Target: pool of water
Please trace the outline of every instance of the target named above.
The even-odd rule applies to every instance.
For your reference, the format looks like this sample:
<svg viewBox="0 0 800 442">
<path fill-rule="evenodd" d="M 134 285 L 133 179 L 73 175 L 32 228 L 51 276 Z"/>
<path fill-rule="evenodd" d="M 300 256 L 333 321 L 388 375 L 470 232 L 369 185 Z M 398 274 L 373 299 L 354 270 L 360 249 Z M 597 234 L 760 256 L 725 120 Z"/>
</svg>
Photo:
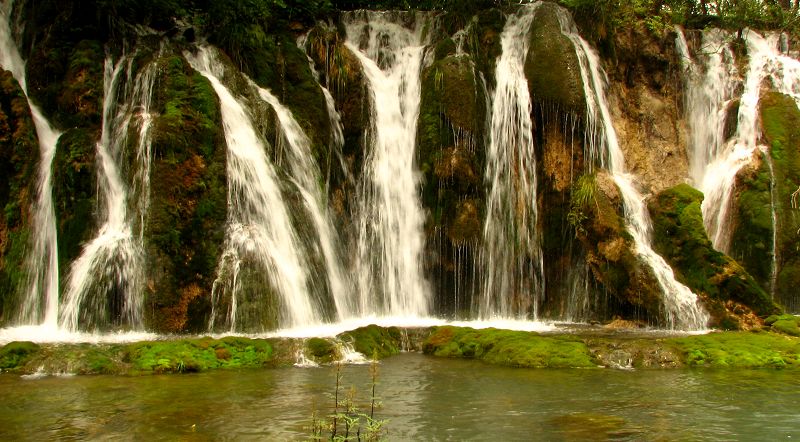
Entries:
<svg viewBox="0 0 800 442">
<path fill-rule="evenodd" d="M 497 367 L 474 361 L 439 359 L 416 354 L 403 354 L 380 362 L 377 392 L 383 405 L 375 417 L 387 420 L 388 439 L 394 440 L 800 440 L 800 376 L 791 371 L 676 370 L 624 371 L 605 370 L 538 370 Z M 0 377 L 0 440 L 84 439 L 151 440 L 282 440 L 307 439 L 314 408 L 324 415 L 332 410 L 336 367 L 296 368 L 214 372 L 198 374 L 137 377 L 88 376 L 27 378 L 6 374 Z M 369 365 L 342 366 L 342 391 L 355 387 L 362 408 L 369 405 Z"/>
</svg>

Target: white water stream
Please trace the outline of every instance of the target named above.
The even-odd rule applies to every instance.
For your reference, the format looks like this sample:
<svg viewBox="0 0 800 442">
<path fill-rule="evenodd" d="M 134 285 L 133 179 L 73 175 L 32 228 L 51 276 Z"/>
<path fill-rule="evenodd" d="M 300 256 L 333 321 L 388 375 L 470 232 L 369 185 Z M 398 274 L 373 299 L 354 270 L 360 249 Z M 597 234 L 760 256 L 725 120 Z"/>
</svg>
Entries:
<svg viewBox="0 0 800 442">
<path fill-rule="evenodd" d="M 134 56 L 124 56 L 115 62 L 110 57 L 106 59 L 104 77 L 103 121 L 101 140 L 97 143 L 98 201 L 102 223 L 95 237 L 84 246 L 80 256 L 72 263 L 66 285 L 63 308 L 60 314 L 60 325 L 68 330 L 113 325 L 136 329 L 143 327 L 144 265 L 143 235 L 145 214 L 148 204 L 141 202 L 149 200 L 149 185 L 151 150 L 151 133 L 153 118 L 151 111 L 152 96 L 157 70 L 157 62 L 151 62 L 134 76 Z M 131 168 L 125 166 L 131 148 L 135 148 L 135 161 Z M 131 132 L 135 132 L 136 140 L 130 143 Z"/>
<path fill-rule="evenodd" d="M 425 48 L 422 33 L 424 18 L 419 15 L 413 18 L 413 29 L 397 24 L 404 17 L 391 12 L 356 11 L 343 16 L 347 31 L 347 47 L 359 60 L 363 68 L 371 96 L 370 107 L 372 126 L 365 139 L 369 144 L 366 156 L 364 178 L 359 190 L 357 262 L 358 294 L 357 310 L 360 315 L 375 313 L 408 316 L 427 315 L 431 304 L 430 289 L 422 270 L 424 241 L 423 230 L 424 216 L 419 197 L 420 177 L 415 164 L 415 143 L 420 101 L 420 71 Z"/>
<path fill-rule="evenodd" d="M 255 129 L 253 121 L 245 106 L 221 81 L 224 74 L 224 65 L 218 60 L 214 48 L 201 46 L 195 54 L 185 53 L 185 57 L 193 67 L 210 81 L 220 100 L 223 124 L 227 146 L 228 203 L 229 207 L 227 237 L 214 288 L 213 303 L 215 310 L 221 296 L 231 297 L 229 309 L 225 315 L 232 333 L 247 325 L 239 316 L 238 304 L 244 300 L 239 297 L 249 296 L 243 290 L 240 272 L 243 266 L 255 267 L 256 273 L 264 272 L 280 303 L 279 322 L 280 327 L 303 327 L 319 322 L 318 315 L 319 309 L 313 301 L 309 286 L 308 265 L 283 197 L 276 172 L 267 155 L 265 142 Z M 267 296 L 268 287 L 260 287 L 259 297 Z M 212 330 L 217 313 L 212 311 Z"/>
<path fill-rule="evenodd" d="M 532 106 L 524 66 L 528 51 L 529 32 L 539 2 L 509 17 L 501 36 L 502 54 L 497 63 L 496 72 L 496 87 L 493 99 L 485 181 L 489 187 L 486 203 L 486 219 L 484 227 L 484 247 L 481 261 L 485 272 L 482 294 L 479 304 L 479 317 L 484 319 L 495 318 L 516 318 L 537 317 L 538 300 L 544 295 L 545 283 L 537 203 L 536 159 L 531 116 Z"/>
<path fill-rule="evenodd" d="M 613 125 L 605 95 L 607 79 L 596 53 L 579 34 L 571 18 L 566 11 L 560 10 L 559 18 L 563 34 L 571 39 L 579 60 L 586 98 L 588 127 L 597 131 L 599 139 L 593 136 L 586 137 L 591 152 L 597 152 L 617 184 L 623 199 L 625 217 L 628 230 L 633 237 L 638 257 L 652 269 L 662 291 L 666 324 L 670 329 L 693 330 L 701 330 L 707 327 L 709 316 L 699 303 L 696 295 L 675 279 L 673 271 L 663 258 L 652 249 L 650 220 L 644 197 L 635 186 L 635 176 L 626 172 L 623 153 Z M 598 146 L 591 146 L 597 142 Z"/>
<path fill-rule="evenodd" d="M 52 197 L 52 163 L 60 133 L 48 122 L 36 105 L 28 101 L 39 142 L 40 149 L 35 202 L 33 206 L 33 224 L 31 228 L 31 249 L 26 257 L 27 285 L 19 289 L 23 297 L 20 311 L 16 321 L 21 324 L 39 324 L 50 329 L 56 329 L 59 309 L 59 277 L 56 223 Z M 5 0 L 0 5 L 0 66 L 11 72 L 27 96 L 27 86 L 25 72 L 25 64 L 19 53 L 11 31 L 10 18 L 13 6 L 13 0 Z"/>
</svg>

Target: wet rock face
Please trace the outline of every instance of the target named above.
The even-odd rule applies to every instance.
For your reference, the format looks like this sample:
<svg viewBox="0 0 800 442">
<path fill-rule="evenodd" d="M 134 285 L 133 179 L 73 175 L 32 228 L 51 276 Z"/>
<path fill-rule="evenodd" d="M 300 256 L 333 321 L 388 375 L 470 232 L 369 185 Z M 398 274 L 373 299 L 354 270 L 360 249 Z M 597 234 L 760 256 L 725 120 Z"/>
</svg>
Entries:
<svg viewBox="0 0 800 442">
<path fill-rule="evenodd" d="M 557 10 L 559 7 L 554 3 L 545 2 L 537 10 L 535 18 L 531 26 L 529 48 L 525 65 L 525 72 L 532 99 L 541 103 L 553 105 L 562 112 L 573 112 L 581 114 L 585 107 L 585 100 L 579 62 L 573 45 L 569 38 L 561 33 Z"/>
<path fill-rule="evenodd" d="M 760 102 L 760 115 L 764 141 L 769 147 L 769 153 L 756 152 L 757 158 L 737 174 L 735 205 L 735 219 L 730 252 L 767 290 L 773 291 L 776 301 L 791 311 L 800 310 L 800 299 L 797 295 L 797 288 L 800 283 L 800 257 L 797 252 L 797 245 L 800 241 L 800 217 L 795 204 L 795 193 L 800 186 L 800 112 L 792 98 L 775 92 L 763 93 Z"/>
<path fill-rule="evenodd" d="M 642 320 L 657 324 L 661 315 L 661 291 L 651 269 L 637 257 L 633 241 L 626 229 L 619 191 L 611 176 L 604 172 L 600 172 L 595 175 L 589 175 L 579 178 L 573 186 L 571 207 L 569 217 L 577 238 L 586 250 L 586 261 L 592 276 L 605 292 L 615 298 L 616 312 L 626 318 Z M 576 201 L 576 196 L 582 194 L 588 196 Z"/>
<path fill-rule="evenodd" d="M 24 253 L 28 246 L 29 234 L 31 228 L 32 204 L 36 197 L 36 167 L 38 163 L 39 151 L 35 129 L 26 98 L 21 88 L 10 72 L 0 69 L 0 209 L 0 279 L 0 324 L 4 324 L 10 317 L 14 302 L 13 295 L 24 277 Z"/>
<path fill-rule="evenodd" d="M 686 125 L 680 106 L 682 94 L 681 67 L 680 60 L 675 51 L 675 32 L 652 33 L 642 25 L 638 24 L 614 34 L 615 57 L 604 59 L 604 65 L 609 77 L 607 95 L 613 119 L 628 171 L 637 175 L 638 180 L 646 190 L 656 193 L 684 182 L 688 174 L 687 142 L 688 138 Z"/>
<path fill-rule="evenodd" d="M 703 198 L 702 194 L 684 183 L 662 192 L 650 201 L 649 208 L 653 224 L 653 248 L 664 257 L 673 268 L 677 279 L 701 297 L 712 316 L 712 326 L 729 329 L 750 328 L 753 324 L 753 313 L 762 316 L 773 314 L 779 310 L 770 297 L 745 269 L 730 257 L 715 250 L 705 232 L 700 206 Z"/>
<path fill-rule="evenodd" d="M 153 329 L 169 332 L 198 331 L 207 328 L 212 286 L 224 237 L 224 227 L 227 215 L 226 164 L 226 151 L 216 95 L 208 81 L 190 67 L 182 57 L 174 55 L 160 59 L 161 86 L 155 93 L 153 108 L 158 117 L 154 123 L 150 207 L 145 224 L 145 237 L 149 266 L 147 288 L 148 311 L 151 316 L 148 321 Z"/>
</svg>

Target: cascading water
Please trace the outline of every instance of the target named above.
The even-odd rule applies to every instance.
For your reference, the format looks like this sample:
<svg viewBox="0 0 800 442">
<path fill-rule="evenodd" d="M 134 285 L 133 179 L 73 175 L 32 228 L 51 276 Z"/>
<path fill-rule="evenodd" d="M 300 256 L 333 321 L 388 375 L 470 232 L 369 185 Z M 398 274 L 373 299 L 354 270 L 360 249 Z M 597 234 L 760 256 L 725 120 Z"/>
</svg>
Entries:
<svg viewBox="0 0 800 442">
<path fill-rule="evenodd" d="M 683 57 L 687 76 L 687 112 L 691 133 L 690 157 L 692 162 L 691 171 L 693 180 L 706 195 L 702 207 L 705 224 L 715 248 L 728 253 L 730 244 L 730 216 L 729 212 L 736 176 L 743 166 L 750 163 L 759 146 L 758 108 L 763 81 L 768 79 L 777 91 L 791 96 L 800 104 L 800 62 L 779 52 L 779 35 L 773 35 L 766 38 L 753 31 L 745 31 L 749 67 L 743 81 L 737 74 L 734 58 L 729 45 L 733 37 L 719 31 L 714 30 L 704 32 L 701 56 L 692 57 L 683 35 L 680 31 L 676 46 Z M 739 100 L 736 130 L 729 138 L 725 139 L 729 103 L 735 99 L 735 92 L 741 85 L 744 89 Z"/>
<path fill-rule="evenodd" d="M 736 67 L 734 56 L 729 46 L 732 36 L 716 29 L 703 33 L 701 54 L 704 59 L 704 66 L 698 65 L 690 53 L 684 34 L 678 30 L 677 47 L 684 63 L 686 78 L 686 104 L 690 133 L 689 157 L 691 179 L 704 194 L 702 208 L 705 227 L 715 248 L 724 252 L 729 252 L 729 206 L 736 175 L 742 166 L 750 161 L 755 145 L 755 133 L 751 141 L 739 139 L 739 131 L 732 138 L 726 139 L 725 130 L 729 120 L 730 107 L 742 82 Z M 756 111 L 747 103 L 739 103 L 739 113 Z M 751 134 L 742 134 L 749 139 Z M 755 121 L 750 117 L 746 117 L 750 121 Z"/>
<path fill-rule="evenodd" d="M 230 331 L 265 326 L 264 304 L 269 307 L 271 297 L 268 292 L 272 288 L 279 304 L 277 308 L 278 323 L 272 326 L 289 327 L 306 326 L 320 322 L 319 307 L 312 297 L 306 259 L 302 251 L 301 241 L 293 227 L 289 211 L 284 201 L 276 172 L 267 156 L 265 142 L 255 129 L 253 120 L 242 102 L 233 96 L 221 81 L 225 71 L 212 48 L 203 45 L 194 54 L 184 53 L 185 57 L 194 68 L 210 81 L 220 100 L 223 124 L 227 146 L 228 204 L 229 215 L 226 242 L 213 291 L 213 309 L 210 327 L 214 330 L 217 317 L 223 318 Z M 225 312 L 215 311 L 224 305 L 222 298 L 231 298 Z M 256 304 L 256 311 L 243 307 L 244 302 Z M 247 278 L 255 279 L 255 284 L 248 284 Z"/>
<path fill-rule="evenodd" d="M 403 16 L 388 12 L 356 11 L 343 16 L 347 31 L 347 47 L 361 62 L 371 95 L 372 126 L 365 140 L 369 145 L 363 181 L 359 190 L 357 261 L 356 265 L 359 291 L 357 310 L 360 314 L 379 314 L 399 316 L 419 316 L 429 314 L 430 290 L 422 271 L 423 253 L 423 211 L 419 199 L 420 178 L 414 162 L 416 133 L 420 101 L 420 73 L 425 47 L 422 35 L 424 16 L 404 16 L 414 24 L 412 30 L 397 23 Z"/>
<path fill-rule="evenodd" d="M 489 187 L 487 198 L 482 262 L 486 273 L 479 308 L 480 317 L 486 319 L 494 317 L 503 318 L 537 316 L 538 299 L 545 293 L 544 268 L 538 222 L 536 162 L 531 115 L 531 100 L 524 71 L 525 58 L 528 52 L 528 33 L 539 3 L 521 9 L 518 14 L 510 16 L 501 35 L 502 54 L 496 68 L 496 87 L 493 100 L 485 179 Z"/>
<path fill-rule="evenodd" d="M 587 128 L 594 131 L 587 136 L 587 158 L 598 158 L 601 166 L 605 166 L 613 176 L 623 198 L 625 217 L 628 230 L 634 240 L 637 256 L 652 269 L 663 293 L 666 321 L 669 328 L 695 330 L 706 329 L 709 316 L 699 304 L 696 295 L 675 279 L 673 271 L 666 261 L 653 250 L 650 244 L 651 230 L 649 217 L 644 198 L 636 188 L 633 175 L 626 173 L 624 159 L 611 118 L 605 95 L 606 76 L 602 69 L 597 55 L 579 34 L 569 14 L 560 8 L 559 17 L 562 33 L 572 41 L 579 60 L 586 98 L 587 114 Z"/>
<path fill-rule="evenodd" d="M 32 245 L 26 260 L 27 286 L 19 289 L 23 297 L 16 322 L 20 324 L 41 324 L 54 330 L 57 325 L 59 306 L 59 277 L 56 223 L 52 197 L 52 174 L 51 167 L 60 133 L 50 125 L 37 106 L 29 101 L 29 105 L 39 141 L 40 151 L 36 190 L 37 194 L 33 209 L 33 223 L 31 231 Z M 4 69 L 9 70 L 27 96 L 27 87 L 24 64 L 11 34 L 10 17 L 13 6 L 13 0 L 7 0 L 0 3 L 0 64 Z"/>
<path fill-rule="evenodd" d="M 144 269 L 143 235 L 145 214 L 149 192 L 152 123 L 151 104 L 157 69 L 157 62 L 151 62 L 133 77 L 134 56 L 123 56 L 115 63 L 110 56 L 105 63 L 104 84 L 103 121 L 101 140 L 97 143 L 98 197 L 102 225 L 94 238 L 84 246 L 80 256 L 72 264 L 66 285 L 63 309 L 60 314 L 60 325 L 67 330 L 94 329 L 110 325 L 122 326 L 137 329 L 142 327 L 142 317 Z M 135 149 L 133 167 L 125 167 L 131 147 Z M 135 142 L 131 140 L 131 132 L 136 134 Z"/>
<path fill-rule="evenodd" d="M 327 200 L 320 185 L 320 173 L 311 153 L 311 142 L 287 108 L 281 104 L 277 98 L 267 90 L 257 87 L 259 94 L 276 112 L 282 134 L 279 139 L 284 139 L 289 146 L 286 157 L 290 169 L 289 174 L 301 195 L 314 227 L 325 264 L 329 289 L 334 301 L 339 319 L 351 317 L 352 309 L 349 297 L 349 284 L 341 267 L 342 259 L 339 255 L 338 240 L 331 222 L 327 207 Z M 341 137 L 340 126 L 338 132 L 334 132 L 334 137 Z"/>
</svg>

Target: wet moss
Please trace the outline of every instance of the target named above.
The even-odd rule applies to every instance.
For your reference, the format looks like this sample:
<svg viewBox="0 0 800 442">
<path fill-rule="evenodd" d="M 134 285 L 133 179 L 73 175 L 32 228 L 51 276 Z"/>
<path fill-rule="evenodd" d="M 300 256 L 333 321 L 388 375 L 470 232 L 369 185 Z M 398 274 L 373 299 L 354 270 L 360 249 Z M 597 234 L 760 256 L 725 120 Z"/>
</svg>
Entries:
<svg viewBox="0 0 800 442">
<path fill-rule="evenodd" d="M 423 353 L 443 357 L 475 358 L 493 364 L 534 368 L 577 368 L 596 367 L 597 363 L 592 357 L 587 346 L 578 337 L 566 336 L 543 336 L 535 333 L 493 329 L 478 330 L 459 327 L 446 326 L 436 328 L 423 344 Z"/>
<path fill-rule="evenodd" d="M 800 111 L 792 97 L 774 92 L 764 94 L 760 103 L 760 109 L 763 133 L 770 146 L 769 154 L 772 164 L 772 173 L 775 198 L 772 202 L 777 218 L 776 246 L 775 257 L 776 272 L 775 293 L 776 299 L 792 311 L 800 310 L 800 298 L 797 294 L 797 288 L 800 284 L 800 254 L 797 249 L 800 242 L 800 209 L 798 209 L 796 192 L 800 187 L 800 125 Z"/>
<path fill-rule="evenodd" d="M 200 331 L 208 324 L 211 288 L 224 237 L 224 227 L 227 214 L 226 165 L 226 153 L 217 97 L 210 83 L 190 67 L 183 57 L 172 55 L 158 60 L 160 67 L 153 107 L 158 116 L 154 123 L 152 146 L 154 160 L 151 171 L 151 200 L 146 222 L 145 238 L 149 259 L 148 301 L 152 315 L 148 320 L 152 327 L 161 331 Z M 159 189 L 171 189 L 165 193 Z"/>
<path fill-rule="evenodd" d="M 35 129 L 27 101 L 21 88 L 10 72 L 0 69 L 0 314 L 0 324 L 7 322 L 11 317 L 15 302 L 14 295 L 25 277 L 24 268 L 25 251 L 28 246 L 32 215 L 32 206 L 36 193 L 36 174 L 39 157 L 39 150 Z"/>
<path fill-rule="evenodd" d="M 59 245 L 59 266 L 65 269 L 80 253 L 82 243 L 90 238 L 94 228 L 94 217 L 96 195 L 95 164 L 96 145 L 99 134 L 90 130 L 75 128 L 68 130 L 60 137 L 53 162 L 53 200 L 57 221 Z"/>
<path fill-rule="evenodd" d="M 706 234 L 702 217 L 701 206 L 703 194 L 685 183 L 661 192 L 648 203 L 653 225 L 653 247 L 673 267 L 677 279 L 705 299 L 713 316 L 715 326 L 740 328 L 736 318 L 726 311 L 724 302 L 732 300 L 751 308 L 759 315 L 766 316 L 779 311 L 779 307 L 774 304 L 770 297 L 746 271 L 734 260 L 714 249 Z"/>
<path fill-rule="evenodd" d="M 41 350 L 40 346 L 32 342 L 24 341 L 12 342 L 0 348 L 0 370 L 11 371 L 15 371 L 21 368 L 33 357 Z"/>
<path fill-rule="evenodd" d="M 800 317 L 793 315 L 774 315 L 769 317 L 765 321 L 765 325 L 770 326 L 772 331 L 798 337 L 800 337 Z"/>
<path fill-rule="evenodd" d="M 800 339 L 772 333 L 740 332 L 729 332 L 727 333 L 714 333 L 706 335 L 671 339 L 666 342 L 676 347 L 683 355 L 686 366 L 701 367 L 738 368 L 800 368 Z"/>
<path fill-rule="evenodd" d="M 340 334 L 336 337 L 340 339 L 344 342 L 350 343 L 356 351 L 368 357 L 374 357 L 379 359 L 398 354 L 401 349 L 401 333 L 399 329 L 395 327 L 384 328 L 373 324 Z"/>
<path fill-rule="evenodd" d="M 311 338 L 306 341 L 305 344 L 306 355 L 312 358 L 319 363 L 329 363 L 333 361 L 337 358 L 337 348 L 335 344 L 329 340 L 320 338 Z"/>
<path fill-rule="evenodd" d="M 525 63 L 525 72 L 532 100 L 548 103 L 563 111 L 581 113 L 585 107 L 585 100 L 579 62 L 572 42 L 561 33 L 556 4 L 545 2 L 537 9 L 535 18 L 531 26 L 529 48 Z"/>
<path fill-rule="evenodd" d="M 197 372 L 215 369 L 248 368 L 263 367 L 271 361 L 273 353 L 272 347 L 268 341 L 236 337 L 227 337 L 218 340 L 209 338 L 169 341 L 155 341 L 131 344 L 122 348 L 123 361 L 130 364 L 132 374 Z"/>
</svg>

